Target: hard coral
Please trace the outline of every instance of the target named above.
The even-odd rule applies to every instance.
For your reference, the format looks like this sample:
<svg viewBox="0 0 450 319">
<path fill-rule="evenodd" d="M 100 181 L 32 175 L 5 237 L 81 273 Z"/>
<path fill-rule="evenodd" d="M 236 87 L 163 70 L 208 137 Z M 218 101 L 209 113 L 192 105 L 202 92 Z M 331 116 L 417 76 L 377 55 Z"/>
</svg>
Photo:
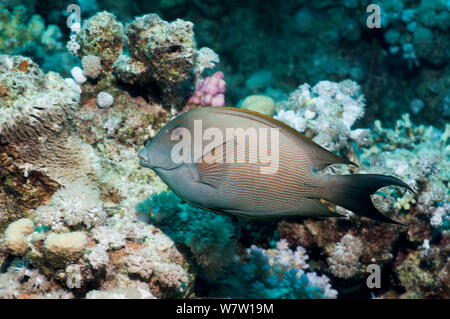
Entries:
<svg viewBox="0 0 450 319">
<path fill-rule="evenodd" d="M 253 246 L 247 250 L 242 263 L 234 263 L 220 280 L 214 283 L 214 288 L 209 294 L 214 297 L 251 298 L 336 298 L 337 292 L 331 286 L 328 279 L 325 275 L 319 276 L 313 272 L 304 273 L 309 266 L 306 262 L 308 258 L 305 250 L 301 247 L 297 247 L 295 252 L 290 250 L 286 241 L 279 241 L 276 248 L 266 250 Z"/>
<path fill-rule="evenodd" d="M 187 204 L 182 204 L 180 199 L 172 193 L 163 192 L 159 194 L 155 194 L 137 206 L 137 210 L 143 213 L 150 214 L 150 220 L 176 242 L 187 246 L 193 254 L 193 257 L 202 268 L 206 276 L 213 277 L 219 275 L 230 262 L 235 252 L 233 241 L 234 232 L 235 230 L 233 225 L 227 217 L 213 214 L 191 206 Z"/>
<path fill-rule="evenodd" d="M 355 82 L 350 80 L 346 80 L 338 83 L 327 81 L 321 81 L 312 88 L 307 84 L 302 85 L 290 95 L 287 101 L 281 102 L 277 105 L 278 111 L 275 118 L 286 123 L 307 136 L 312 138 L 318 144 L 331 151 L 340 151 L 347 147 L 352 126 L 356 120 L 362 117 L 364 113 L 364 96 L 361 94 L 359 85 Z"/>
<path fill-rule="evenodd" d="M 74 85 L 63 80 L 59 75 L 51 72 L 45 75 L 33 61 L 25 57 L 1 55 L 0 60 L 0 84 L 5 87 L 7 94 L 0 96 L 0 168 L 3 187 L 7 187 L 7 193 L 15 195 L 14 201 L 25 210 L 32 208 L 47 200 L 56 189 L 72 180 L 89 176 L 93 177 L 96 173 L 95 158 L 90 147 L 82 142 L 77 136 L 73 134 L 72 120 L 80 98 L 78 88 Z"/>
<path fill-rule="evenodd" d="M 32 220 L 26 218 L 22 218 L 10 224 L 5 231 L 4 236 L 4 241 L 6 246 L 12 254 L 17 255 L 21 255 L 25 254 L 25 253 L 28 248 L 28 241 L 26 236 L 34 232 L 34 224 Z"/>
<path fill-rule="evenodd" d="M 77 53 L 81 56 L 93 55 L 100 58 L 102 65 L 105 69 L 110 70 L 114 62 L 122 51 L 123 45 L 123 27 L 121 23 L 117 21 L 113 15 L 105 11 L 98 13 L 94 16 L 84 22 L 80 32 L 77 37 L 77 42 L 80 46 L 80 51 Z"/>
<path fill-rule="evenodd" d="M 131 56 L 122 55 L 118 58 L 114 66 L 117 77 L 121 80 L 131 85 L 135 84 L 153 86 L 162 93 L 161 101 L 163 105 L 176 108 L 182 107 L 191 93 L 194 80 L 194 68 L 196 64 L 196 49 L 193 30 L 193 24 L 179 19 L 170 23 L 163 20 L 156 14 L 149 14 L 137 18 L 126 26 L 127 45 Z"/>
<path fill-rule="evenodd" d="M 51 264 L 57 267 L 69 264 L 74 262 L 79 259 L 82 255 L 87 243 L 87 236 L 80 232 L 73 232 L 71 233 L 57 234 L 53 233 L 49 234 L 45 240 L 44 245 L 45 253 L 46 257 Z"/>
</svg>

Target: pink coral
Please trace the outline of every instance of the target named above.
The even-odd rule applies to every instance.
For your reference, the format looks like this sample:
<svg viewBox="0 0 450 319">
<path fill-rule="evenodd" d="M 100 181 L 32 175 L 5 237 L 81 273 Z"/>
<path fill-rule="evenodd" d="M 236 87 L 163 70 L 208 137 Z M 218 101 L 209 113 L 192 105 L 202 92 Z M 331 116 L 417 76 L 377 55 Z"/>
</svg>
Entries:
<svg viewBox="0 0 450 319">
<path fill-rule="evenodd" d="M 219 71 L 211 76 L 206 78 L 198 84 L 194 92 L 193 96 L 189 99 L 188 104 L 192 104 L 204 106 L 225 106 L 225 99 L 224 95 L 226 88 L 226 84 L 224 80 L 224 76 L 223 72 Z"/>
</svg>

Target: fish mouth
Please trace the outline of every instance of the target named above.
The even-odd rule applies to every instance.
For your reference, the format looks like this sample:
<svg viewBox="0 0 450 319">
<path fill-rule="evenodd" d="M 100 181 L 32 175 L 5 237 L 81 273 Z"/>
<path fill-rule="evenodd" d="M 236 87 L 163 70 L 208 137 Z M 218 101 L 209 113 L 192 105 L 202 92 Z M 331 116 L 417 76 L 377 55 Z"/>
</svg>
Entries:
<svg viewBox="0 0 450 319">
<path fill-rule="evenodd" d="M 140 166 L 146 167 L 151 169 L 156 170 L 154 169 L 168 171 L 176 169 L 183 165 L 185 163 L 181 163 L 172 167 L 165 167 L 161 166 L 153 165 L 149 162 L 146 160 L 141 158 L 139 162 Z"/>
<path fill-rule="evenodd" d="M 140 165 L 141 166 L 149 168 L 153 168 L 153 166 L 147 161 L 143 159 L 140 159 L 139 163 Z"/>
</svg>

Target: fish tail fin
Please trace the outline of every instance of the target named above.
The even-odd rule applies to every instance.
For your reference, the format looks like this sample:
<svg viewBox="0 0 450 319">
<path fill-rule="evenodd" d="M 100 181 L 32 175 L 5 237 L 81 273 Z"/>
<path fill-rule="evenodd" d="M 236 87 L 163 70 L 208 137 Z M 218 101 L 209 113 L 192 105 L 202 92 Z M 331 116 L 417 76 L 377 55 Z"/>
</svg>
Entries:
<svg viewBox="0 0 450 319">
<path fill-rule="evenodd" d="M 362 216 L 381 222 L 402 225 L 379 212 L 372 203 L 370 195 L 380 188 L 390 185 L 400 186 L 415 193 L 408 185 L 396 177 L 384 175 L 372 174 L 356 174 L 352 175 L 322 175 L 319 182 L 321 190 L 320 198 L 322 198 Z"/>
</svg>

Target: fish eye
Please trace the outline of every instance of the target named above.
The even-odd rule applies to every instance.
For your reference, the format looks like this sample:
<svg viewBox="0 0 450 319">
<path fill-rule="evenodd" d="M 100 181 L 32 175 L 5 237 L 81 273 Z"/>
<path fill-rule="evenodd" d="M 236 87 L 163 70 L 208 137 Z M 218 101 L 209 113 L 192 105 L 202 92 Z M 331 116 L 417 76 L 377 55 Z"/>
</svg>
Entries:
<svg viewBox="0 0 450 319">
<path fill-rule="evenodd" d="M 150 137 L 144 141 L 144 147 L 146 147 L 148 143 L 152 140 L 152 137 Z"/>
<path fill-rule="evenodd" d="M 175 138 L 179 139 L 183 137 L 183 127 L 180 125 L 178 125 L 174 127 L 171 131 L 171 137 L 175 137 Z"/>
<path fill-rule="evenodd" d="M 173 135 L 178 136 L 182 135 L 182 130 L 179 126 L 178 128 L 175 128 L 172 133 Z"/>
</svg>

